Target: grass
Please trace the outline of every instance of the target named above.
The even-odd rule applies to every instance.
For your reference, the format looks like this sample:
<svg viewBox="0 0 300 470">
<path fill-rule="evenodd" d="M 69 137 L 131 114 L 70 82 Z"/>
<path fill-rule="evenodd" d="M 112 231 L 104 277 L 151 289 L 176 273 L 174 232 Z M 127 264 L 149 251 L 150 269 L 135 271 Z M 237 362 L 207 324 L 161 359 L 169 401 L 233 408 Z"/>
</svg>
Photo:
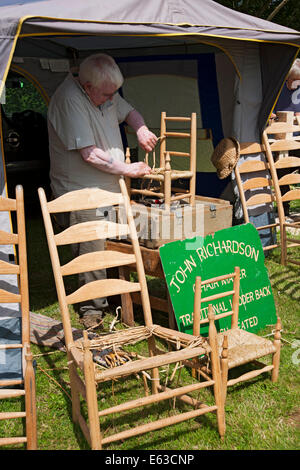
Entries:
<svg viewBox="0 0 300 470">
<path fill-rule="evenodd" d="M 106 450 L 280 450 L 294 450 L 300 448 L 300 415 L 299 400 L 300 380 L 299 376 L 300 346 L 299 315 L 300 282 L 299 269 L 293 266 L 284 267 L 280 265 L 278 249 L 274 251 L 266 260 L 277 310 L 283 324 L 283 337 L 280 373 L 278 382 L 273 384 L 267 375 L 262 375 L 250 382 L 235 385 L 229 389 L 226 405 L 226 419 L 227 429 L 224 441 L 220 440 L 217 430 L 216 416 L 210 413 L 199 418 L 107 446 Z M 43 450 L 83 450 L 89 448 L 78 426 L 72 423 L 72 418 L 69 380 L 65 353 L 33 344 L 32 348 L 36 363 L 36 382 L 38 433 L 38 449 Z M 40 217 L 30 219 L 28 225 L 28 249 L 31 310 L 59 320 L 60 316 L 44 231 Z M 105 419 L 101 429 L 105 436 L 116 428 L 122 430 L 140 422 L 168 416 L 174 413 L 170 402 L 133 411 L 129 414 Z M 143 393 L 142 379 L 134 378 L 105 385 L 99 391 L 100 405 L 114 404 L 118 403 L 118 390 L 124 398 L 133 399 Z M 0 434 L 8 435 L 22 433 L 21 425 L 11 421 L 1 423 Z M 166 325 L 167 320 L 166 315 L 154 311 L 154 322 Z M 150 280 L 150 289 L 166 292 L 160 282 Z M 200 395 L 206 403 L 213 403 L 211 391 L 205 390 Z M 13 402 L 7 403 L 0 402 L 0 411 L 11 411 Z M 187 383 L 191 380 L 189 372 L 182 369 L 181 380 Z M 80 327 L 76 313 L 72 310 L 72 320 L 75 327 Z M 263 335 L 271 333 L 272 325 L 259 333 Z M 137 310 L 136 321 L 141 321 L 141 313 Z M 73 286 L 74 278 L 69 278 L 69 289 Z M 113 318 L 113 314 L 106 319 L 107 324 Z M 20 444 L 13 449 L 25 449 Z M 179 405 L 183 412 L 186 405 Z"/>
</svg>

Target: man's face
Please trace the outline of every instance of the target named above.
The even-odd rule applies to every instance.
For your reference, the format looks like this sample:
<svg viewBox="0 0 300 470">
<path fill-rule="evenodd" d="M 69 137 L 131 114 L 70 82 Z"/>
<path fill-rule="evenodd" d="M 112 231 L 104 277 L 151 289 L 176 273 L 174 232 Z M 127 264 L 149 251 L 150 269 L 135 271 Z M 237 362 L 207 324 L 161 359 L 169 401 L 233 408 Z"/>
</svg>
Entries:
<svg viewBox="0 0 300 470">
<path fill-rule="evenodd" d="M 291 90 L 298 88 L 298 87 L 300 84 L 300 75 L 296 74 L 293 74 L 287 79 L 286 84 L 288 89 Z"/>
<path fill-rule="evenodd" d="M 116 86 L 112 84 L 108 84 L 108 83 L 103 84 L 99 87 L 94 86 L 88 82 L 84 84 L 84 88 L 89 97 L 95 106 L 99 106 L 103 104 L 108 100 L 112 100 L 114 95 L 117 91 L 118 90 Z"/>
</svg>

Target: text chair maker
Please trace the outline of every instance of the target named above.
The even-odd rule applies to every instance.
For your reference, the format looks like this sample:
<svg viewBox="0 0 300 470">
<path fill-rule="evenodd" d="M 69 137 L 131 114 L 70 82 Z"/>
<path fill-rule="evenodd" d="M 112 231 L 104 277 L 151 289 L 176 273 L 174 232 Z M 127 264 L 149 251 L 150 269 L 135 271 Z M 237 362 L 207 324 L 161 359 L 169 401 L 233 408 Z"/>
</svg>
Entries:
<svg viewBox="0 0 300 470">
<path fill-rule="evenodd" d="M 129 177 L 125 178 L 129 196 L 137 194 L 163 200 L 165 210 L 169 210 L 172 202 L 182 200 L 187 200 L 192 207 L 195 203 L 196 179 L 196 155 L 197 129 L 196 112 L 187 117 L 177 117 L 167 116 L 165 112 L 161 112 L 161 127 L 159 139 L 160 146 L 159 167 L 153 169 L 151 174 L 143 176 L 142 180 L 147 181 L 150 185 L 153 183 L 157 185 L 146 188 L 136 189 L 138 188 L 131 188 L 131 181 Z M 176 170 L 172 168 L 171 162 L 172 156 L 189 159 L 188 170 Z M 173 182 L 181 179 L 188 181 L 188 190 L 176 193 L 172 196 L 172 192 L 176 190 L 173 186 Z M 173 148 L 175 139 L 185 139 L 189 141 L 186 151 L 178 151 L 178 148 Z M 186 125 L 187 129 L 183 131 L 168 130 L 166 125 L 171 123 L 174 126 L 180 122 L 181 126 Z M 126 154 L 126 162 L 130 164 L 130 153 L 128 148 Z M 145 160 L 148 165 L 148 154 L 146 154 Z M 155 160 L 155 149 L 153 155 Z"/>
<path fill-rule="evenodd" d="M 0 211 L 8 211 L 11 213 L 16 213 L 17 232 L 11 233 L 0 230 L 0 245 L 11 245 L 18 248 L 17 255 L 18 264 L 0 260 L 0 273 L 4 280 L 7 276 L 16 275 L 18 280 L 19 293 L 18 294 L 5 289 L 0 288 L 0 304 L 6 304 L 11 303 L 20 305 L 21 317 L 21 342 L 17 343 L 9 342 L 5 343 L 5 339 L 1 337 L 0 348 L 3 350 L 14 349 L 22 349 L 22 379 L 0 379 L 0 400 L 10 400 L 18 410 L 20 406 L 17 402 L 25 400 L 24 411 L 9 411 L 0 413 L 0 420 L 25 419 L 25 436 L 8 436 L 0 438 L 0 445 L 12 445 L 25 443 L 28 450 L 35 450 L 37 446 L 36 413 L 35 377 L 32 360 L 33 358 L 30 347 L 30 324 L 28 282 L 25 225 L 23 193 L 23 189 L 20 185 L 16 187 L 16 199 L 0 197 Z"/>
<path fill-rule="evenodd" d="M 238 327 L 239 311 L 240 267 L 235 267 L 234 272 L 206 280 L 201 281 L 201 277 L 196 277 L 195 290 L 194 321 L 193 332 L 195 336 L 201 332 L 201 326 L 208 323 L 209 318 L 201 318 L 201 310 L 205 307 L 209 306 L 209 312 L 211 317 L 213 317 L 215 322 L 226 317 L 231 316 L 231 326 L 228 330 L 217 333 L 217 338 L 221 367 L 223 396 L 225 402 L 228 387 L 240 382 L 252 379 L 260 374 L 271 371 L 271 377 L 273 382 L 277 382 L 279 371 L 281 339 L 281 323 L 278 317 L 274 333 L 274 341 L 267 339 Z M 217 282 L 225 281 L 229 283 L 229 289 L 225 292 L 212 295 L 206 297 L 202 297 L 202 290 L 203 286 Z M 211 302 L 216 299 L 223 299 L 229 296 L 232 298 L 232 310 L 225 313 L 215 314 Z M 228 380 L 228 370 L 244 365 L 252 362 L 256 368 L 237 377 Z M 257 360 L 267 356 L 272 356 L 272 363 L 267 365 Z M 207 378 L 209 377 L 209 370 L 205 366 L 199 370 L 200 374 Z"/>
<path fill-rule="evenodd" d="M 89 444 L 92 449 L 101 449 L 103 445 L 141 434 L 190 419 L 211 411 L 216 413 L 219 432 L 224 437 L 225 428 L 224 413 L 221 389 L 219 361 L 217 360 L 216 340 L 212 348 L 204 338 L 178 332 L 153 324 L 145 275 L 135 226 L 125 182 L 121 177 L 120 182 L 121 193 L 113 193 L 94 188 L 80 190 L 68 193 L 48 203 L 44 191 L 40 187 L 39 194 L 64 330 L 68 359 L 72 399 L 73 420 L 79 424 Z M 145 326 L 122 329 L 101 336 L 97 339 L 90 339 L 85 330 L 83 340 L 74 341 L 69 314 L 69 305 L 87 299 L 134 292 L 140 290 L 142 302 Z M 191 404 L 194 409 L 128 428 L 129 419 L 126 419 L 126 429 L 106 436 L 100 428 L 100 418 L 113 423 L 115 418 L 111 415 L 137 408 L 143 408 L 137 412 L 141 416 L 148 411 L 146 406 L 177 397 L 186 404 Z M 52 228 L 51 214 L 76 210 L 96 208 L 109 206 L 125 207 L 126 223 L 121 224 L 105 220 L 81 223 L 55 235 Z M 164 374 L 169 365 L 184 362 L 197 363 L 199 356 L 212 353 L 213 377 L 205 382 L 196 381 L 173 389 L 160 381 L 160 373 Z M 65 265 L 60 265 L 58 246 L 99 238 L 118 238 L 129 234 L 133 249 L 133 254 L 108 251 L 89 253 L 76 258 Z M 66 295 L 64 276 L 84 271 L 136 264 L 139 282 L 133 282 L 122 279 L 104 279 L 88 283 L 71 294 Z M 150 396 L 148 386 L 144 382 L 145 396 L 130 397 L 130 401 L 104 408 L 101 399 L 99 410 L 97 398 L 97 385 L 102 384 L 99 393 L 106 386 L 105 382 L 112 381 L 112 387 L 126 389 L 129 375 L 145 377 L 145 372 L 150 378 L 153 392 Z M 118 359 L 112 367 L 104 369 L 93 359 L 94 351 L 100 351 L 112 349 Z M 214 387 L 214 405 L 210 406 L 202 404 L 187 394 L 205 387 Z M 125 352 L 132 360 L 122 363 L 124 359 L 124 346 L 139 341 L 145 342 L 146 354 Z M 163 339 L 176 346 L 177 350 L 162 351 L 156 344 Z M 87 405 L 87 421 L 85 418 L 80 396 Z M 107 394 L 113 395 L 110 389 Z"/>
</svg>

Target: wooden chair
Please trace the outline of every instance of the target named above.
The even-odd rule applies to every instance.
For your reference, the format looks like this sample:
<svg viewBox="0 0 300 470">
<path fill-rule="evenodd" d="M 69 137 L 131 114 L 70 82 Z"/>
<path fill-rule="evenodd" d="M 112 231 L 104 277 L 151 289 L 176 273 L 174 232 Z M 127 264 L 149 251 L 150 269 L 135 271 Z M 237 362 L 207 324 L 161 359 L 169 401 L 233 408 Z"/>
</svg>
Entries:
<svg viewBox="0 0 300 470">
<path fill-rule="evenodd" d="M 245 224 L 251 222 L 249 218 L 249 213 L 254 206 L 265 204 L 270 204 L 272 208 L 276 200 L 273 188 L 273 184 L 269 169 L 268 162 L 252 159 L 236 165 L 234 170 L 238 189 L 242 206 Z M 258 143 L 240 143 L 240 156 L 245 155 L 264 152 L 264 147 Z M 269 229 L 273 231 L 280 225 L 275 222 L 270 224 L 256 227 L 257 230 L 260 231 Z M 280 246 L 280 243 L 276 243 L 264 246 L 262 250 L 266 251 Z"/>
<path fill-rule="evenodd" d="M 289 262 L 300 265 L 300 260 L 292 259 L 288 254 L 288 248 L 300 246 L 300 241 L 287 235 L 288 229 L 300 229 L 300 220 L 292 222 L 288 220 L 285 211 L 284 203 L 290 201 L 300 200 L 300 188 L 295 186 L 300 184 L 300 174 L 295 172 L 300 166 L 300 158 L 291 155 L 292 151 L 300 149 L 300 135 L 296 136 L 292 134 L 300 132 L 300 118 L 296 117 L 296 124 L 287 122 L 274 122 L 265 129 L 263 133 L 263 141 L 270 170 L 273 181 L 277 205 L 281 238 L 281 262 L 284 266 Z M 291 171 L 278 179 L 277 169 L 286 169 Z M 283 186 L 289 186 L 288 191 L 283 194 L 282 189 Z M 276 162 L 273 152 L 279 152 L 279 157 Z"/>
<path fill-rule="evenodd" d="M 206 324 L 213 319 L 215 322 L 226 317 L 231 316 L 231 328 L 223 332 L 217 333 L 217 339 L 219 351 L 219 359 L 221 364 L 223 399 L 226 400 L 227 388 L 237 383 L 251 379 L 265 372 L 272 371 L 272 381 L 276 382 L 278 378 L 280 361 L 281 329 L 281 323 L 279 317 L 277 320 L 273 342 L 267 339 L 242 329 L 238 328 L 239 314 L 239 302 L 240 268 L 235 266 L 234 272 L 206 280 L 201 280 L 201 276 L 196 278 L 195 287 L 194 318 L 193 335 L 200 334 L 202 325 Z M 206 297 L 202 297 L 202 286 L 231 279 L 233 282 L 229 290 Z M 225 313 L 215 314 L 211 302 L 216 299 L 221 299 L 229 296 L 232 298 L 232 310 Z M 236 378 L 228 379 L 228 370 L 253 362 L 259 367 Z M 257 360 L 268 355 L 272 355 L 272 365 L 265 365 Z M 210 371 L 205 367 L 199 368 L 199 373 L 208 379 Z M 204 319 L 200 311 L 204 308 L 204 304 L 208 305 L 209 316 Z"/>
<path fill-rule="evenodd" d="M 153 168 L 152 174 L 143 176 L 142 180 L 150 183 L 154 182 L 159 185 L 155 187 L 137 189 L 131 188 L 131 183 L 130 178 L 126 178 L 126 183 L 129 195 L 134 194 L 138 194 L 164 200 L 164 208 L 169 211 L 171 202 L 184 199 L 188 201 L 190 205 L 195 205 L 196 169 L 196 154 L 197 128 L 196 113 L 192 113 L 190 117 L 171 117 L 166 115 L 166 112 L 161 112 L 160 149 L 159 168 Z M 173 149 L 167 148 L 167 142 L 171 139 L 179 139 L 189 139 L 189 152 L 184 152 Z M 185 157 L 189 159 L 189 170 L 176 170 L 171 168 L 171 156 Z M 189 182 L 189 190 L 172 196 L 172 182 L 180 179 L 187 179 Z M 171 131 L 167 130 L 167 123 L 180 123 L 188 124 L 189 129 L 185 132 Z M 127 148 L 126 157 L 126 162 L 130 164 L 130 152 Z M 145 162 L 149 165 L 148 155 L 146 153 Z M 154 164 L 155 166 L 155 151 L 153 151 Z"/>
<path fill-rule="evenodd" d="M 26 242 L 23 191 L 22 186 L 16 186 L 16 199 L 0 197 L 0 211 L 16 212 L 17 228 L 17 233 L 9 233 L 0 229 L 0 244 L 18 246 L 18 264 L 14 264 L 0 259 L 0 275 L 16 275 L 18 279 L 19 290 L 18 294 L 7 291 L 9 290 L 0 289 L 0 300 L 1 304 L 14 303 L 20 304 L 21 316 L 21 326 L 22 336 L 21 343 L 12 343 L 4 344 L 1 341 L 1 349 L 22 349 L 23 378 L 19 380 L 13 379 L 0 379 L 0 399 L 3 400 L 21 397 L 25 397 L 25 411 L 5 412 L 0 412 L 0 420 L 4 420 L 25 418 L 25 436 L 19 437 L 0 437 L 0 445 L 9 445 L 13 444 L 26 443 L 28 450 L 35 450 L 37 446 L 36 415 L 35 376 L 32 361 L 33 358 L 30 347 L 29 303 L 28 284 L 27 265 Z"/>
<path fill-rule="evenodd" d="M 171 425 L 212 411 L 216 412 L 220 436 L 224 436 L 225 429 L 224 412 L 221 393 L 220 370 L 217 355 L 216 342 L 210 346 L 205 339 L 182 333 L 153 324 L 145 275 L 129 198 L 124 180 L 120 178 L 121 193 L 113 193 L 95 188 L 73 191 L 48 203 L 43 189 L 39 188 L 39 194 L 63 324 L 68 358 L 72 396 L 73 420 L 79 424 L 88 442 L 92 449 L 101 449 L 103 445 Z M 92 339 L 88 338 L 88 333 L 84 330 L 84 340 L 75 341 L 73 337 L 68 305 L 87 299 L 104 296 L 137 292 L 141 293 L 142 305 L 144 314 L 145 326 L 123 329 Z M 192 405 L 194 409 L 144 424 L 104 437 L 100 430 L 100 418 L 125 411 L 157 403 L 177 396 L 186 403 Z M 160 373 L 159 368 L 182 362 L 193 364 L 201 354 L 212 354 L 213 378 L 203 383 L 198 382 L 172 388 L 160 383 Z M 122 387 L 128 383 L 128 376 L 140 374 L 144 377 L 147 370 L 151 371 L 152 395 L 148 395 L 148 387 L 145 383 L 145 397 L 139 397 L 117 405 L 105 408 L 100 400 L 101 410 L 98 409 L 97 394 L 97 386 L 108 381 L 121 382 Z M 81 255 L 61 267 L 57 246 L 99 238 L 115 237 L 129 234 L 133 249 L 133 255 L 114 251 L 105 251 Z M 102 220 L 95 222 L 81 223 L 55 235 L 52 228 L 51 214 L 62 212 L 103 207 L 116 206 L 119 212 L 123 209 L 123 223 Z M 64 276 L 90 270 L 136 264 L 139 282 L 133 282 L 122 279 L 107 279 L 90 282 L 72 293 L 66 294 Z M 203 405 L 187 394 L 208 386 L 214 387 L 215 406 Z M 115 363 L 109 368 L 100 367 L 95 358 L 95 354 L 102 354 L 107 349 L 115 352 Z M 146 343 L 147 353 L 124 352 L 126 345 L 137 342 Z M 163 351 L 156 344 L 156 339 L 175 345 L 177 349 L 169 352 Z M 85 419 L 80 404 L 80 395 L 86 400 L 88 411 L 88 423 Z M 129 360 L 123 364 L 124 353 Z"/>
</svg>

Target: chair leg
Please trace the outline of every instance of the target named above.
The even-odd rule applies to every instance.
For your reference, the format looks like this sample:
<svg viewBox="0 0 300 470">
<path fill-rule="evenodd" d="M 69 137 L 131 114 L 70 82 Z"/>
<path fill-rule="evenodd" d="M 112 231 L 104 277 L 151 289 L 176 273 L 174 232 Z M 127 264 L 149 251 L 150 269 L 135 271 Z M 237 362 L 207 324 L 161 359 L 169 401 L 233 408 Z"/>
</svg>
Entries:
<svg viewBox="0 0 300 470">
<path fill-rule="evenodd" d="M 29 347 L 29 345 L 25 345 L 25 354 L 26 368 L 24 377 L 25 389 L 25 399 L 26 421 L 27 450 L 37 450 L 37 435 L 36 412 L 36 394 L 35 379 L 35 375 L 33 367 L 33 357 Z"/>
<path fill-rule="evenodd" d="M 216 413 L 217 413 L 218 430 L 221 438 L 223 441 L 225 434 L 226 426 L 225 419 L 225 415 L 223 394 L 220 363 L 219 356 L 217 340 L 217 333 L 214 321 L 215 316 L 212 310 L 209 305 L 209 310 L 208 316 L 209 320 L 209 342 L 211 349 L 211 363 L 212 377 L 214 381 L 214 396 L 217 409 Z"/>
<path fill-rule="evenodd" d="M 287 239 L 286 231 L 286 227 L 283 225 L 280 226 L 281 238 L 281 263 L 282 265 L 286 265 L 287 263 L 287 242 L 286 237 Z"/>
<path fill-rule="evenodd" d="M 92 355 L 89 349 L 89 342 L 86 331 L 84 331 L 84 372 L 86 388 L 86 399 L 88 408 L 89 428 L 91 442 L 91 446 L 92 450 L 102 450 L 102 443 L 100 429 L 100 424 L 98 412 L 98 407 L 96 386 L 94 372 L 94 366 L 93 362 Z"/>
<path fill-rule="evenodd" d="M 221 365 L 222 385 L 222 393 L 223 397 L 224 405 L 225 406 L 227 394 L 228 371 L 228 339 L 227 335 L 224 335 L 221 358 Z"/>
<path fill-rule="evenodd" d="M 278 318 L 277 321 L 275 329 L 274 338 L 274 343 L 276 350 L 276 351 L 273 355 L 273 361 L 272 359 L 273 367 L 271 378 L 272 382 L 276 382 L 278 379 L 279 371 L 280 359 L 281 339 L 281 329 L 282 327 L 280 318 Z"/>
<path fill-rule="evenodd" d="M 70 354 L 68 353 L 69 374 L 70 380 L 71 391 L 72 405 L 72 416 L 73 422 L 77 423 L 79 421 L 80 409 L 80 398 L 76 385 L 76 374 L 77 374 L 75 365 L 74 364 L 73 360 Z"/>
</svg>

